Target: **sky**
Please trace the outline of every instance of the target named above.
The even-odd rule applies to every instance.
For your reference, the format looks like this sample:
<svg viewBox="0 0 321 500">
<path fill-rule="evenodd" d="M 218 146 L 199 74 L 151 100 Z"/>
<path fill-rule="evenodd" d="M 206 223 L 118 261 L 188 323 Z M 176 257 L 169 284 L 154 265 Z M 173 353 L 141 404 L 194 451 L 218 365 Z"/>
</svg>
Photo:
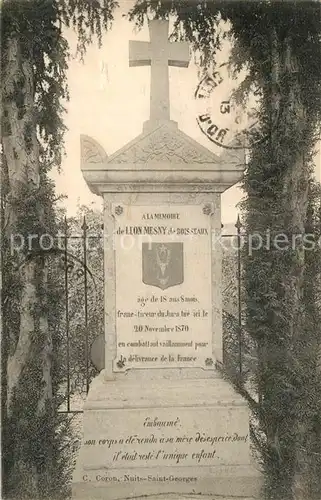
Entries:
<svg viewBox="0 0 321 500">
<path fill-rule="evenodd" d="M 76 55 L 76 35 L 70 30 L 65 33 L 70 45 L 72 57 L 69 63 L 68 75 L 68 85 L 71 99 L 66 105 L 67 112 L 64 119 L 68 130 L 65 137 L 65 156 L 62 164 L 61 173 L 53 172 L 52 177 L 56 184 L 57 193 L 68 196 L 63 202 L 69 215 L 75 215 L 78 205 L 88 205 L 102 210 L 102 199 L 91 193 L 82 175 L 80 168 L 80 134 L 89 135 L 101 144 L 109 156 L 142 132 L 143 122 L 149 118 L 149 101 L 150 67 L 140 67 L 130 68 L 128 62 L 128 48 L 129 40 L 149 41 L 149 35 L 147 26 L 138 32 L 133 25 L 123 16 L 133 4 L 132 0 L 120 1 L 120 8 L 116 11 L 112 29 L 104 35 L 101 49 L 95 44 L 89 47 L 82 63 Z M 223 153 L 222 149 L 211 142 L 200 130 L 196 121 L 198 106 L 193 95 L 199 82 L 198 68 L 192 56 L 189 68 L 169 68 L 171 119 L 177 122 L 180 129 L 204 146 L 219 155 Z M 237 205 L 244 195 L 237 184 L 222 194 L 222 222 L 229 225 L 235 223 L 237 215 Z M 218 56 L 218 63 L 226 62 L 228 54 L 227 45 Z M 320 155 L 316 159 L 316 175 L 321 181 Z M 224 93 L 229 86 L 224 84 L 218 91 Z M 225 97 L 219 94 L 214 96 L 220 102 Z"/>
</svg>

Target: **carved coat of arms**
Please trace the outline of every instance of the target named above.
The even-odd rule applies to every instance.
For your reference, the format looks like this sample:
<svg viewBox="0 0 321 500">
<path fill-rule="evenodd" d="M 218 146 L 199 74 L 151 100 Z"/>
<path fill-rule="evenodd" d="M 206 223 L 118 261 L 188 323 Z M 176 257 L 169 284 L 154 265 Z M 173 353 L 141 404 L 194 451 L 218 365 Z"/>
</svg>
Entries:
<svg viewBox="0 0 321 500">
<path fill-rule="evenodd" d="M 173 242 L 169 243 L 142 243 L 142 281 L 147 285 L 155 286 L 163 290 L 170 287 L 183 283 L 184 279 L 184 266 L 183 243 L 179 242 Z"/>
</svg>

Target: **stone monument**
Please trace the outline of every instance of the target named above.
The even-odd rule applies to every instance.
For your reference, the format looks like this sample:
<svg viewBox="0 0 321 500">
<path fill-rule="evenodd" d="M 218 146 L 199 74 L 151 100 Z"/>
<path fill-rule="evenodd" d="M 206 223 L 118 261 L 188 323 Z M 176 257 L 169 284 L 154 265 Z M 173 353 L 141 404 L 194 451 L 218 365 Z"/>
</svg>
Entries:
<svg viewBox="0 0 321 500">
<path fill-rule="evenodd" d="M 73 499 L 104 499 L 113 500 L 144 497 L 157 498 L 194 498 L 200 495 L 210 498 L 257 498 L 259 486 L 258 471 L 251 465 L 248 410 L 246 404 L 222 378 L 216 368 L 222 357 L 221 252 L 218 235 L 221 229 L 220 194 L 241 179 L 245 164 L 243 153 L 227 150 L 223 157 L 218 157 L 182 132 L 170 118 L 168 65 L 188 66 L 189 50 L 187 43 L 168 43 L 168 21 L 150 20 L 150 42 L 130 42 L 130 66 L 151 65 L 150 119 L 144 124 L 142 134 L 108 158 L 101 145 L 85 135 L 81 139 L 82 172 L 91 190 L 104 198 L 105 266 L 105 368 L 92 383 L 84 408 L 83 437 L 73 481 Z"/>
</svg>

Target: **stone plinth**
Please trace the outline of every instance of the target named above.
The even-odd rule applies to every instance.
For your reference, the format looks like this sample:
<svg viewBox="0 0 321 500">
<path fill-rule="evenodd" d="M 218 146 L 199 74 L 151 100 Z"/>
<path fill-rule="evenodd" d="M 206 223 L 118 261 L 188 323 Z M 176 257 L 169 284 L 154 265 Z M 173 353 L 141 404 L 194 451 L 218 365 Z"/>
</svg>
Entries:
<svg viewBox="0 0 321 500">
<path fill-rule="evenodd" d="M 74 497 L 80 499 L 119 499 L 162 494 L 165 499 L 168 494 L 230 496 L 234 498 L 258 498 L 260 481 L 258 472 L 252 464 L 249 443 L 248 409 L 244 402 L 225 381 L 218 377 L 205 379 L 186 378 L 145 380 L 124 376 L 115 380 L 107 380 L 104 370 L 91 386 L 84 412 L 84 442 L 81 449 L 74 480 Z"/>
<path fill-rule="evenodd" d="M 241 179 L 245 165 L 243 151 L 228 151 L 219 158 L 180 131 L 173 121 L 146 122 L 142 135 L 108 158 L 102 147 L 88 137 L 82 137 L 82 170 L 89 187 L 104 198 L 105 308 L 105 370 L 92 382 L 84 410 L 84 433 L 73 484 L 73 499 L 117 499 L 177 495 L 181 498 L 204 497 L 258 498 L 260 477 L 251 460 L 249 434 L 249 416 L 246 404 L 220 376 L 215 367 L 222 359 L 221 247 L 219 237 L 221 228 L 220 193 Z"/>
</svg>

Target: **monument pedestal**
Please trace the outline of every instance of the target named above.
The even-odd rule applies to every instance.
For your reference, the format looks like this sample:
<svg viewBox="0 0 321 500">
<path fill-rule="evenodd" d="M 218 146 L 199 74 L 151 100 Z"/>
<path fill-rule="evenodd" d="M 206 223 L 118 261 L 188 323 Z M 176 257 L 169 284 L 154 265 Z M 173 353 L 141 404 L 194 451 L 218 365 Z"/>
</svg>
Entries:
<svg viewBox="0 0 321 500">
<path fill-rule="evenodd" d="M 73 498 L 79 500 L 113 500 L 144 497 L 170 499 L 182 498 L 241 499 L 259 498 L 260 475 L 251 462 L 248 409 L 246 403 L 215 370 L 216 361 L 222 363 L 222 304 L 221 281 L 222 262 L 220 194 L 242 178 L 245 165 L 244 151 L 227 148 L 220 158 L 179 130 L 177 124 L 169 119 L 168 64 L 180 65 L 188 60 L 188 48 L 180 55 L 180 46 L 167 42 L 168 21 L 155 20 L 150 22 L 150 44 L 141 41 L 130 50 L 131 65 L 151 63 L 151 119 L 144 124 L 142 134 L 108 158 L 100 145 L 87 136 L 82 137 L 82 172 L 91 190 L 104 197 L 105 348 L 105 368 L 92 383 L 84 409 L 83 438 L 74 478 Z M 212 123 L 211 129 L 222 138 L 226 132 Z"/>
<path fill-rule="evenodd" d="M 248 408 L 243 399 L 220 376 L 200 378 L 192 369 L 189 374 L 163 373 L 163 377 L 148 373 L 125 374 L 112 380 L 103 371 L 92 383 L 84 410 L 84 435 L 74 477 L 73 498 L 81 500 L 113 500 L 160 495 L 166 499 L 175 494 L 182 498 L 193 498 L 198 495 L 222 498 L 259 498 L 260 475 L 252 463 L 250 451 Z"/>
</svg>

